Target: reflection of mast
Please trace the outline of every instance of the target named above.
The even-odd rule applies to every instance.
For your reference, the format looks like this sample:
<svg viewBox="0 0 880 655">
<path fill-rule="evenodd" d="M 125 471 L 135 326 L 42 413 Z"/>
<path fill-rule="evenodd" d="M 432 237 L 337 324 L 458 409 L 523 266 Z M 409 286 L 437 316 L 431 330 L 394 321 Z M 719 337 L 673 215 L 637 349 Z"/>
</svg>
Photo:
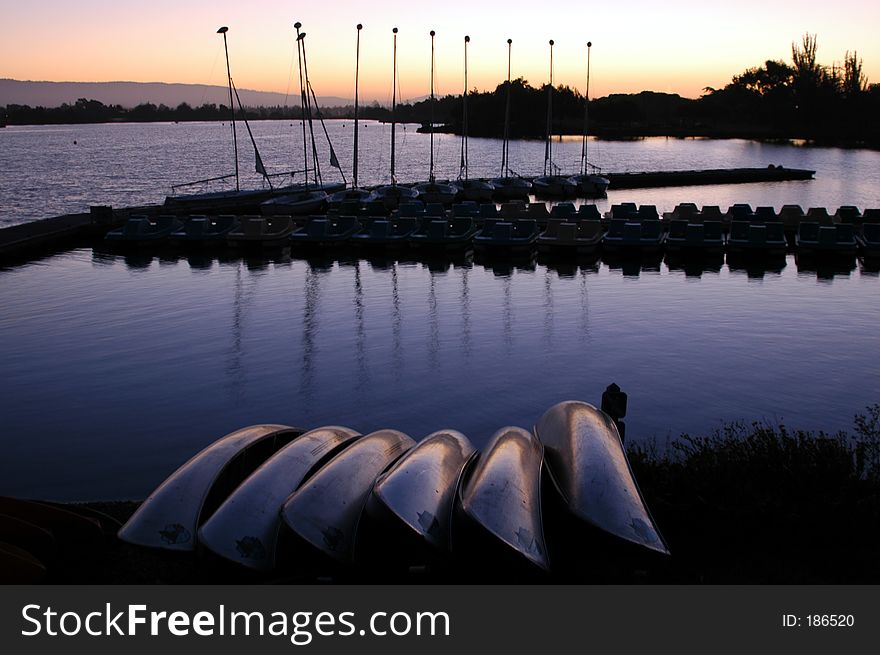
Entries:
<svg viewBox="0 0 880 655">
<path fill-rule="evenodd" d="M 311 264 L 307 264 L 305 280 L 305 304 L 303 312 L 303 349 L 301 387 L 301 392 L 305 401 L 309 402 L 313 399 L 314 383 L 314 362 L 315 348 L 314 341 L 317 329 L 317 313 L 319 297 L 319 279 L 312 268 Z"/>
<path fill-rule="evenodd" d="M 429 309 L 429 327 L 430 331 L 429 346 L 429 363 L 431 368 L 435 368 L 437 364 L 437 358 L 439 347 L 439 333 L 437 304 L 434 275 L 429 271 L 430 286 L 428 299 Z"/>
<path fill-rule="evenodd" d="M 509 353 L 511 349 L 513 340 L 512 331 L 512 315 L 511 286 L 512 272 L 504 277 L 503 321 L 504 340 Z"/>
<path fill-rule="evenodd" d="M 551 284 L 552 282 L 552 274 L 549 267 L 545 270 L 544 287 L 544 327 L 546 344 L 549 346 L 553 336 L 553 297 Z"/>
<path fill-rule="evenodd" d="M 227 368 L 230 380 L 230 391 L 234 401 L 242 401 L 244 394 L 245 381 L 243 368 L 242 335 L 243 294 L 241 270 L 244 262 L 239 262 L 236 272 L 233 300 L 232 331 L 232 350 Z"/>
<path fill-rule="evenodd" d="M 358 382 L 357 387 L 361 389 L 365 388 L 369 382 L 369 373 L 366 361 L 365 346 L 366 334 L 365 336 L 364 314 L 363 289 L 360 272 L 360 260 L 357 260 L 354 265 L 355 279 L 355 313 L 357 337 L 356 338 L 356 357 L 358 368 Z"/>
<path fill-rule="evenodd" d="M 589 305 L 587 281 L 587 276 L 585 268 L 581 268 L 581 292 L 580 296 L 581 306 L 581 333 L 584 340 L 588 339 L 589 333 Z"/>
<path fill-rule="evenodd" d="M 462 349 L 465 356 L 469 356 L 471 352 L 470 317 L 470 305 L 468 281 L 469 268 L 466 266 L 462 268 L 462 287 L 460 299 L 461 304 L 462 326 Z"/>
<path fill-rule="evenodd" d="M 392 360 L 395 379 L 399 380 L 403 366 L 402 358 L 401 327 L 400 299 L 398 283 L 397 262 L 395 261 L 392 265 L 391 273 L 392 281 Z"/>
</svg>

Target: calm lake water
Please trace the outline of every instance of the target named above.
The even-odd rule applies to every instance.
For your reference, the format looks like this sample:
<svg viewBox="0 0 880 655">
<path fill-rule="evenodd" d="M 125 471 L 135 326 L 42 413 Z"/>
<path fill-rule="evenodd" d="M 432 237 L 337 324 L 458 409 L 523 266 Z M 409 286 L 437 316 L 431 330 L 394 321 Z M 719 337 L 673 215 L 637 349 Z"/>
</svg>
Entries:
<svg viewBox="0 0 880 655">
<path fill-rule="evenodd" d="M 725 420 L 784 420 L 789 426 L 830 430 L 850 427 L 853 414 L 880 399 L 877 321 L 880 277 L 861 263 L 818 271 L 790 256 L 778 266 L 743 269 L 731 261 L 685 270 L 671 262 L 566 264 L 354 259 L 302 260 L 286 254 L 246 260 L 234 256 L 118 255 L 80 248 L 0 272 L 0 493 L 62 499 L 140 498 L 198 449 L 237 427 L 259 422 L 277 422 L 308 427 L 341 423 L 365 432 L 391 426 L 418 438 L 444 426 L 462 430 L 479 445 L 504 424 L 530 427 L 551 404 L 574 397 L 598 404 L 604 386 L 614 381 L 629 393 L 628 440 L 665 442 L 682 432 L 707 433 Z M 210 124 L 11 128 L 1 131 L 0 221 L 13 222 L 84 208 L 91 203 L 125 204 L 161 200 L 168 183 L 220 173 L 229 129 Z M 591 142 L 592 158 L 609 170 L 631 170 L 779 164 L 817 169 L 812 182 L 612 192 L 599 206 L 629 200 L 670 208 L 677 203 L 828 206 L 880 207 L 880 155 L 874 152 L 764 145 L 740 141 L 650 139 L 636 142 Z M 425 177 L 426 138 L 409 127 L 401 142 L 403 179 Z M 365 136 L 364 182 L 381 182 L 387 158 L 382 138 Z M 255 133 L 282 154 L 294 140 L 288 124 L 254 123 Z M 521 173 L 536 172 L 542 151 L 541 143 L 521 142 L 510 148 Z M 457 139 L 440 136 L 441 174 L 455 176 L 458 156 Z M 471 161 L 496 160 L 497 141 L 471 140 Z M 557 148 L 575 170 L 580 144 L 571 140 Z M 387 127 L 371 123 L 361 134 L 382 133 Z M 352 123 L 327 125 L 343 136 Z M 492 162 L 471 174 L 492 174 Z"/>
</svg>

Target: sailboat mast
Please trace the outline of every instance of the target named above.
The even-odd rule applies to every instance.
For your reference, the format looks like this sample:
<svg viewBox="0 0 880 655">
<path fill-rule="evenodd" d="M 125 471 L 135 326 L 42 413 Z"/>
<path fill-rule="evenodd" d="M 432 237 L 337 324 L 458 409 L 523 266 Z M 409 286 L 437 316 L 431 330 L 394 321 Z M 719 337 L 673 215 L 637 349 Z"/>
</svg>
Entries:
<svg viewBox="0 0 880 655">
<path fill-rule="evenodd" d="M 553 81 L 553 50 L 554 42 L 551 38 L 549 42 L 550 48 L 550 80 L 548 88 L 548 100 L 547 123 L 546 132 L 547 136 L 545 152 L 545 163 L 544 174 L 548 175 L 548 162 L 551 176 L 552 174 L 552 103 Z"/>
<path fill-rule="evenodd" d="M 434 175 L 434 110 L 435 106 L 434 85 L 435 44 L 435 30 L 430 30 L 431 42 L 431 66 L 430 89 L 430 165 L 429 182 L 434 183 L 435 180 Z"/>
<path fill-rule="evenodd" d="M 470 36 L 464 36 L 464 81 L 463 104 L 463 120 L 462 131 L 463 135 L 462 142 L 462 149 L 460 167 L 464 173 L 464 179 L 468 180 L 468 120 L 467 103 L 468 87 L 467 64 L 467 56 L 468 44 L 470 40 Z"/>
<path fill-rule="evenodd" d="M 508 64 L 507 87 L 504 125 L 502 159 L 502 177 L 508 177 L 509 173 L 509 123 L 510 109 L 511 87 L 511 61 L 512 39 L 507 39 L 508 49 Z"/>
<path fill-rule="evenodd" d="M 353 188 L 358 188 L 358 97 L 359 60 L 359 50 L 360 32 L 362 28 L 362 24 L 357 24 L 356 60 L 355 98 L 354 99 L 354 140 L 353 163 Z"/>
<path fill-rule="evenodd" d="M 299 73 L 299 79 L 301 94 L 301 117 L 304 166 L 306 188 L 308 188 L 309 176 L 307 141 L 305 121 L 306 121 L 306 94 L 304 85 L 302 61 L 301 36 L 300 29 L 302 25 L 298 20 L 294 25 L 297 33 L 297 53 Z"/>
<path fill-rule="evenodd" d="M 586 80 L 585 103 L 585 112 L 583 136 L 582 149 L 582 175 L 588 175 L 588 160 L 587 156 L 588 140 L 589 110 L 589 96 L 590 74 L 590 56 L 591 42 L 587 42 L 587 71 Z"/>
<path fill-rule="evenodd" d="M 233 99 L 231 71 L 230 67 L 226 34 L 229 27 L 223 26 L 216 31 L 223 35 L 224 49 L 226 58 L 229 99 L 231 115 L 231 120 L 233 139 L 235 167 L 236 191 L 240 190 L 238 157 L 237 148 L 237 135 L 235 127 L 235 109 Z"/>
<path fill-rule="evenodd" d="M 302 47 L 302 57 L 305 81 L 306 102 L 310 139 L 311 143 L 313 167 L 316 186 L 320 188 L 323 184 L 313 127 L 312 108 L 312 100 L 310 94 L 315 95 L 311 87 L 308 72 L 305 39 L 306 33 L 301 33 Z M 317 101 L 315 105 L 317 110 Z"/>
<path fill-rule="evenodd" d="M 396 117 L 396 101 L 397 79 L 397 38 L 398 28 L 394 27 L 393 30 L 393 83 L 391 140 L 391 179 L 392 185 L 396 185 L 395 170 L 395 139 Z"/>
</svg>

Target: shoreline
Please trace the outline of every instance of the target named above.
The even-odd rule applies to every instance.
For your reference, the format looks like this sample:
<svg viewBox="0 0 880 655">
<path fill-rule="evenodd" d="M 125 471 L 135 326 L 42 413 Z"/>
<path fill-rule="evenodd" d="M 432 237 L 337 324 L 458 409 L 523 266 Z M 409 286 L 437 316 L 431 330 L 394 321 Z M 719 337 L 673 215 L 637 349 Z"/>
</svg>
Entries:
<svg viewBox="0 0 880 655">
<path fill-rule="evenodd" d="M 628 126 L 590 125 L 590 139 L 598 141 L 624 141 L 654 138 L 724 140 L 741 140 L 801 147 L 880 150 L 880 137 L 857 138 L 818 134 L 772 130 L 753 126 L 670 126 L 632 125 Z M 70 122 L 59 122 L 7 123 L 6 127 L 73 127 L 85 125 L 145 124 L 169 124 L 227 122 L 223 120 L 172 118 L 161 120 L 126 119 L 89 120 Z M 461 130 L 456 125 L 436 125 L 433 132 L 461 137 Z M 512 141 L 543 141 L 546 135 L 540 134 L 523 133 L 510 135 Z M 582 132 L 572 129 L 552 134 L 555 139 L 582 138 Z M 247 119 L 252 122 L 273 121 L 298 121 L 298 118 L 287 118 L 254 116 Z M 469 138 L 501 139 L 501 134 L 470 131 Z M 416 121 L 400 121 L 400 125 L 418 125 L 416 132 L 427 134 L 429 130 Z M 353 116 L 324 117 L 324 121 L 352 121 Z M 389 125 L 389 120 L 363 118 L 359 120 Z"/>
<path fill-rule="evenodd" d="M 537 578 L 527 575 L 519 582 L 561 584 L 581 583 L 648 584 L 868 584 L 880 582 L 880 566 L 874 554 L 880 531 L 880 404 L 873 404 L 854 419 L 854 430 L 832 434 L 799 430 L 767 423 L 730 423 L 706 436 L 680 435 L 663 454 L 649 445 L 632 445 L 627 449 L 630 463 L 650 509 L 673 554 L 667 558 L 624 551 L 618 542 L 599 554 L 608 564 L 588 571 L 557 571 Z M 101 552 L 61 551 L 56 570 L 46 582 L 68 584 L 97 583 L 123 584 L 306 583 L 312 582 L 433 584 L 488 582 L 492 580 L 474 580 L 472 567 L 460 570 L 450 561 L 415 567 L 392 578 L 358 569 L 337 568 L 328 580 L 294 568 L 259 575 L 205 553 L 175 553 L 131 546 L 114 538 L 115 526 L 124 522 L 140 504 L 134 500 L 58 504 L 70 510 L 105 514 L 112 526 Z"/>
</svg>

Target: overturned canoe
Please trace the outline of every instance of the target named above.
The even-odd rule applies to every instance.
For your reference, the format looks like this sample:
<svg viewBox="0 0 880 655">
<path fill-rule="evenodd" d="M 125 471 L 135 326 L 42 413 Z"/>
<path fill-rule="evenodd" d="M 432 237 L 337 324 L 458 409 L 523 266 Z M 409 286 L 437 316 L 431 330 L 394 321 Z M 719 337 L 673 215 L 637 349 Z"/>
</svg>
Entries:
<svg viewBox="0 0 880 655">
<path fill-rule="evenodd" d="M 36 584 L 45 578 L 47 574 L 47 569 L 40 561 L 29 552 L 11 544 L 0 542 L 0 584 Z"/>
<path fill-rule="evenodd" d="M 320 464 L 356 439 L 360 434 L 345 427 L 331 426 L 312 430 L 298 437 L 276 453 L 245 480 L 223 503 L 199 531 L 200 543 L 216 554 L 247 567 L 259 570 L 271 570 L 275 565 L 276 548 L 281 521 L 280 510 L 286 500 Z"/>
<path fill-rule="evenodd" d="M 349 563 L 354 559 L 356 535 L 362 512 L 377 477 L 402 454 L 415 445 L 411 437 L 394 430 L 381 430 L 362 437 L 332 459 L 310 478 L 284 505 L 281 512 L 283 520 L 298 536 L 333 559 Z"/>
<path fill-rule="evenodd" d="M 516 427 L 506 427 L 495 433 L 463 482 L 460 490 L 459 499 L 461 508 L 470 519 L 532 563 L 546 570 L 550 569 L 544 537 L 541 507 L 541 474 L 543 458 L 542 446 L 531 433 Z"/>
<path fill-rule="evenodd" d="M 573 515 L 601 529 L 625 540 L 661 553 L 669 552 L 648 510 L 631 470 L 616 427 L 609 416 L 587 403 L 576 401 L 566 401 L 551 407 L 535 425 L 535 434 L 544 446 L 548 468 L 554 484 Z"/>
<path fill-rule="evenodd" d="M 430 434 L 377 479 L 373 488 L 373 496 L 413 531 L 435 547 L 445 549 L 449 547 L 451 523 L 455 496 L 465 465 L 476 452 L 469 440 L 461 433 L 451 430 L 443 430 Z"/>
<path fill-rule="evenodd" d="M 131 544 L 181 551 L 195 550 L 198 526 L 210 516 L 212 506 L 218 506 L 224 492 L 232 491 L 241 481 L 280 448 L 303 432 L 298 429 L 280 425 L 256 425 L 238 430 L 213 443 L 193 457 L 170 476 L 145 500 L 118 533 L 119 538 Z"/>
</svg>

